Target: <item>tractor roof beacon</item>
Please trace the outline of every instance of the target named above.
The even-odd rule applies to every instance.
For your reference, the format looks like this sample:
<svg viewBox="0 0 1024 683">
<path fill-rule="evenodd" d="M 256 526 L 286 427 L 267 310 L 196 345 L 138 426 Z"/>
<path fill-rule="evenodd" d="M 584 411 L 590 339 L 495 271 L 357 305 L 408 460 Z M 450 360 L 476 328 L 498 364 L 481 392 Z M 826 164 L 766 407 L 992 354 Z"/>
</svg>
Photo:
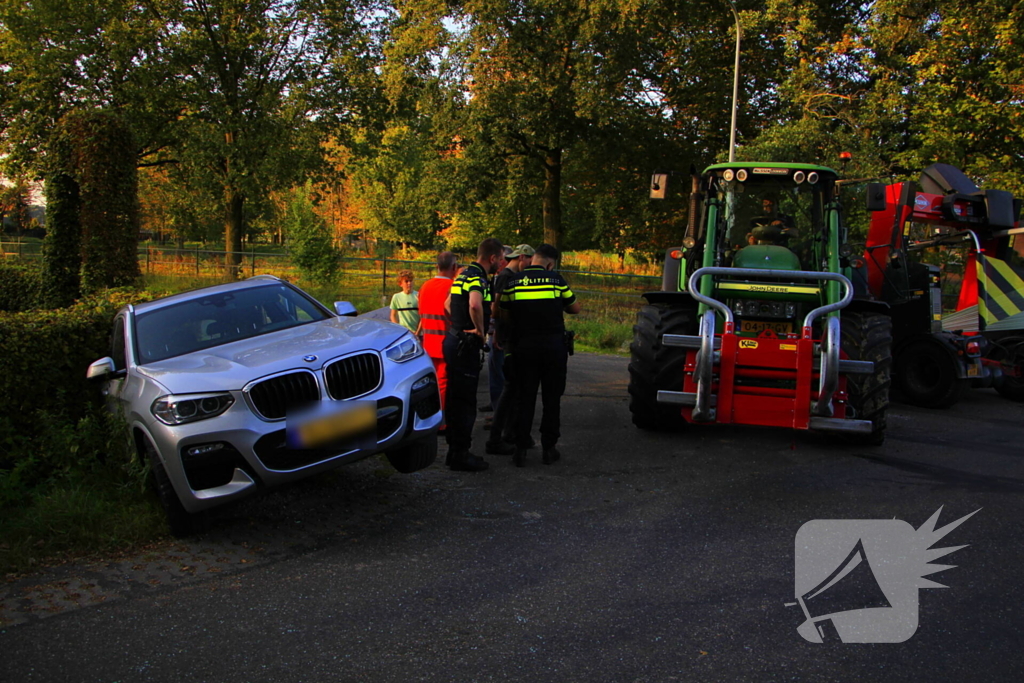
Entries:
<svg viewBox="0 0 1024 683">
<path fill-rule="evenodd" d="M 677 429 L 693 423 L 744 424 L 842 432 L 868 443 L 880 444 L 884 439 L 890 379 L 892 328 L 887 306 L 870 296 L 860 259 L 852 259 L 837 189 L 838 175 L 830 168 L 807 164 L 735 162 L 709 166 L 702 174 L 691 173 L 690 217 L 681 247 L 667 250 L 661 291 L 647 293 L 635 327 L 631 351 L 629 394 L 633 422 L 643 429 Z"/>
</svg>

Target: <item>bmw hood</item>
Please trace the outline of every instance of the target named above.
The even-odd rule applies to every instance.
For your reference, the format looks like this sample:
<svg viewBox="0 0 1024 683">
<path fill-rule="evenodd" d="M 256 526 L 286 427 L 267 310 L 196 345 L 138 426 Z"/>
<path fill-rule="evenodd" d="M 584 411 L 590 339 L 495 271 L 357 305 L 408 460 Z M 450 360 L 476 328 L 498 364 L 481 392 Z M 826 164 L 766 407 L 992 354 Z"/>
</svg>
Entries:
<svg viewBox="0 0 1024 683">
<path fill-rule="evenodd" d="M 399 326 L 367 318 L 343 318 L 339 317 L 303 325 L 221 345 L 138 367 L 139 373 L 158 382 L 175 394 L 238 390 L 255 380 L 292 369 L 321 370 L 325 364 L 339 357 L 369 350 L 380 352 L 409 332 Z"/>
</svg>

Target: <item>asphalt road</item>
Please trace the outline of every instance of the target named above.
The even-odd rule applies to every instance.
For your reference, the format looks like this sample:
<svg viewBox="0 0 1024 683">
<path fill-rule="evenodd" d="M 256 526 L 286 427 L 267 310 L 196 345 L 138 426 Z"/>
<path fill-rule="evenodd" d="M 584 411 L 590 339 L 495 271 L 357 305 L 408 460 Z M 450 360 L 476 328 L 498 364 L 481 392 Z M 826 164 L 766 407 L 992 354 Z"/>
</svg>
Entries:
<svg viewBox="0 0 1024 683">
<path fill-rule="evenodd" d="M 397 475 L 376 458 L 221 511 L 211 532 L 188 543 L 167 541 L 134 556 L 54 567 L 0 586 L 0 680 L 5 681 L 709 681 L 1007 681 L 1024 679 L 1024 573 L 1022 405 L 1004 401 L 991 391 L 974 391 L 954 410 L 931 411 L 893 404 L 887 443 L 879 448 L 852 446 L 838 438 L 770 429 L 705 427 L 682 434 L 653 434 L 632 428 L 626 405 L 626 359 L 579 354 L 571 360 L 561 463 L 544 467 L 536 450 L 525 470 L 492 455 L 490 472 L 455 474 L 438 464 L 418 474 Z M 805 617 L 795 602 L 796 534 L 811 520 L 905 520 L 917 530 L 941 507 L 939 527 L 981 509 L 936 546 L 967 546 L 937 562 L 957 567 L 928 577 L 949 587 L 911 591 L 919 601 L 917 631 L 905 643 L 811 644 L 796 632 Z"/>
</svg>

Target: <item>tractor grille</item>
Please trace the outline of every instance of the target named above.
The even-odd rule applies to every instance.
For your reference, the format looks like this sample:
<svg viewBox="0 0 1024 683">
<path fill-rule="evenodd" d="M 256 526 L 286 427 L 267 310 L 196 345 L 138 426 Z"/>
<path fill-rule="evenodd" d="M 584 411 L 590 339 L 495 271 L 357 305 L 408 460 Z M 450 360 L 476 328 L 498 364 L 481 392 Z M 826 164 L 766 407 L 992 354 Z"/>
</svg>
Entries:
<svg viewBox="0 0 1024 683">
<path fill-rule="evenodd" d="M 268 419 L 283 419 L 289 410 L 302 405 L 320 400 L 320 392 L 314 375 L 307 371 L 297 371 L 268 379 L 253 385 L 247 391 L 254 407 L 261 416 Z"/>
<path fill-rule="evenodd" d="M 328 395 L 335 400 L 341 400 L 353 398 L 371 392 L 381 384 L 381 362 L 379 356 L 374 353 L 364 353 L 341 359 L 326 366 L 324 371 Z"/>
</svg>

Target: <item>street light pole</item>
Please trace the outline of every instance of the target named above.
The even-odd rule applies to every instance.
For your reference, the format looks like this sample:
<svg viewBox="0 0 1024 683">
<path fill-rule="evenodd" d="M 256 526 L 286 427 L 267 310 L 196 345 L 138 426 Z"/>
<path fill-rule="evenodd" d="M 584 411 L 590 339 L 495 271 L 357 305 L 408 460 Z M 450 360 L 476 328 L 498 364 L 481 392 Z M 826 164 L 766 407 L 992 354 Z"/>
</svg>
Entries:
<svg viewBox="0 0 1024 683">
<path fill-rule="evenodd" d="M 738 99 L 740 55 L 741 39 L 742 34 L 740 20 L 735 4 L 732 0 L 728 0 L 733 15 L 735 20 L 736 34 L 733 88 L 732 101 L 731 130 L 730 134 L 729 163 L 735 162 L 736 136 L 736 126 Z"/>
</svg>

